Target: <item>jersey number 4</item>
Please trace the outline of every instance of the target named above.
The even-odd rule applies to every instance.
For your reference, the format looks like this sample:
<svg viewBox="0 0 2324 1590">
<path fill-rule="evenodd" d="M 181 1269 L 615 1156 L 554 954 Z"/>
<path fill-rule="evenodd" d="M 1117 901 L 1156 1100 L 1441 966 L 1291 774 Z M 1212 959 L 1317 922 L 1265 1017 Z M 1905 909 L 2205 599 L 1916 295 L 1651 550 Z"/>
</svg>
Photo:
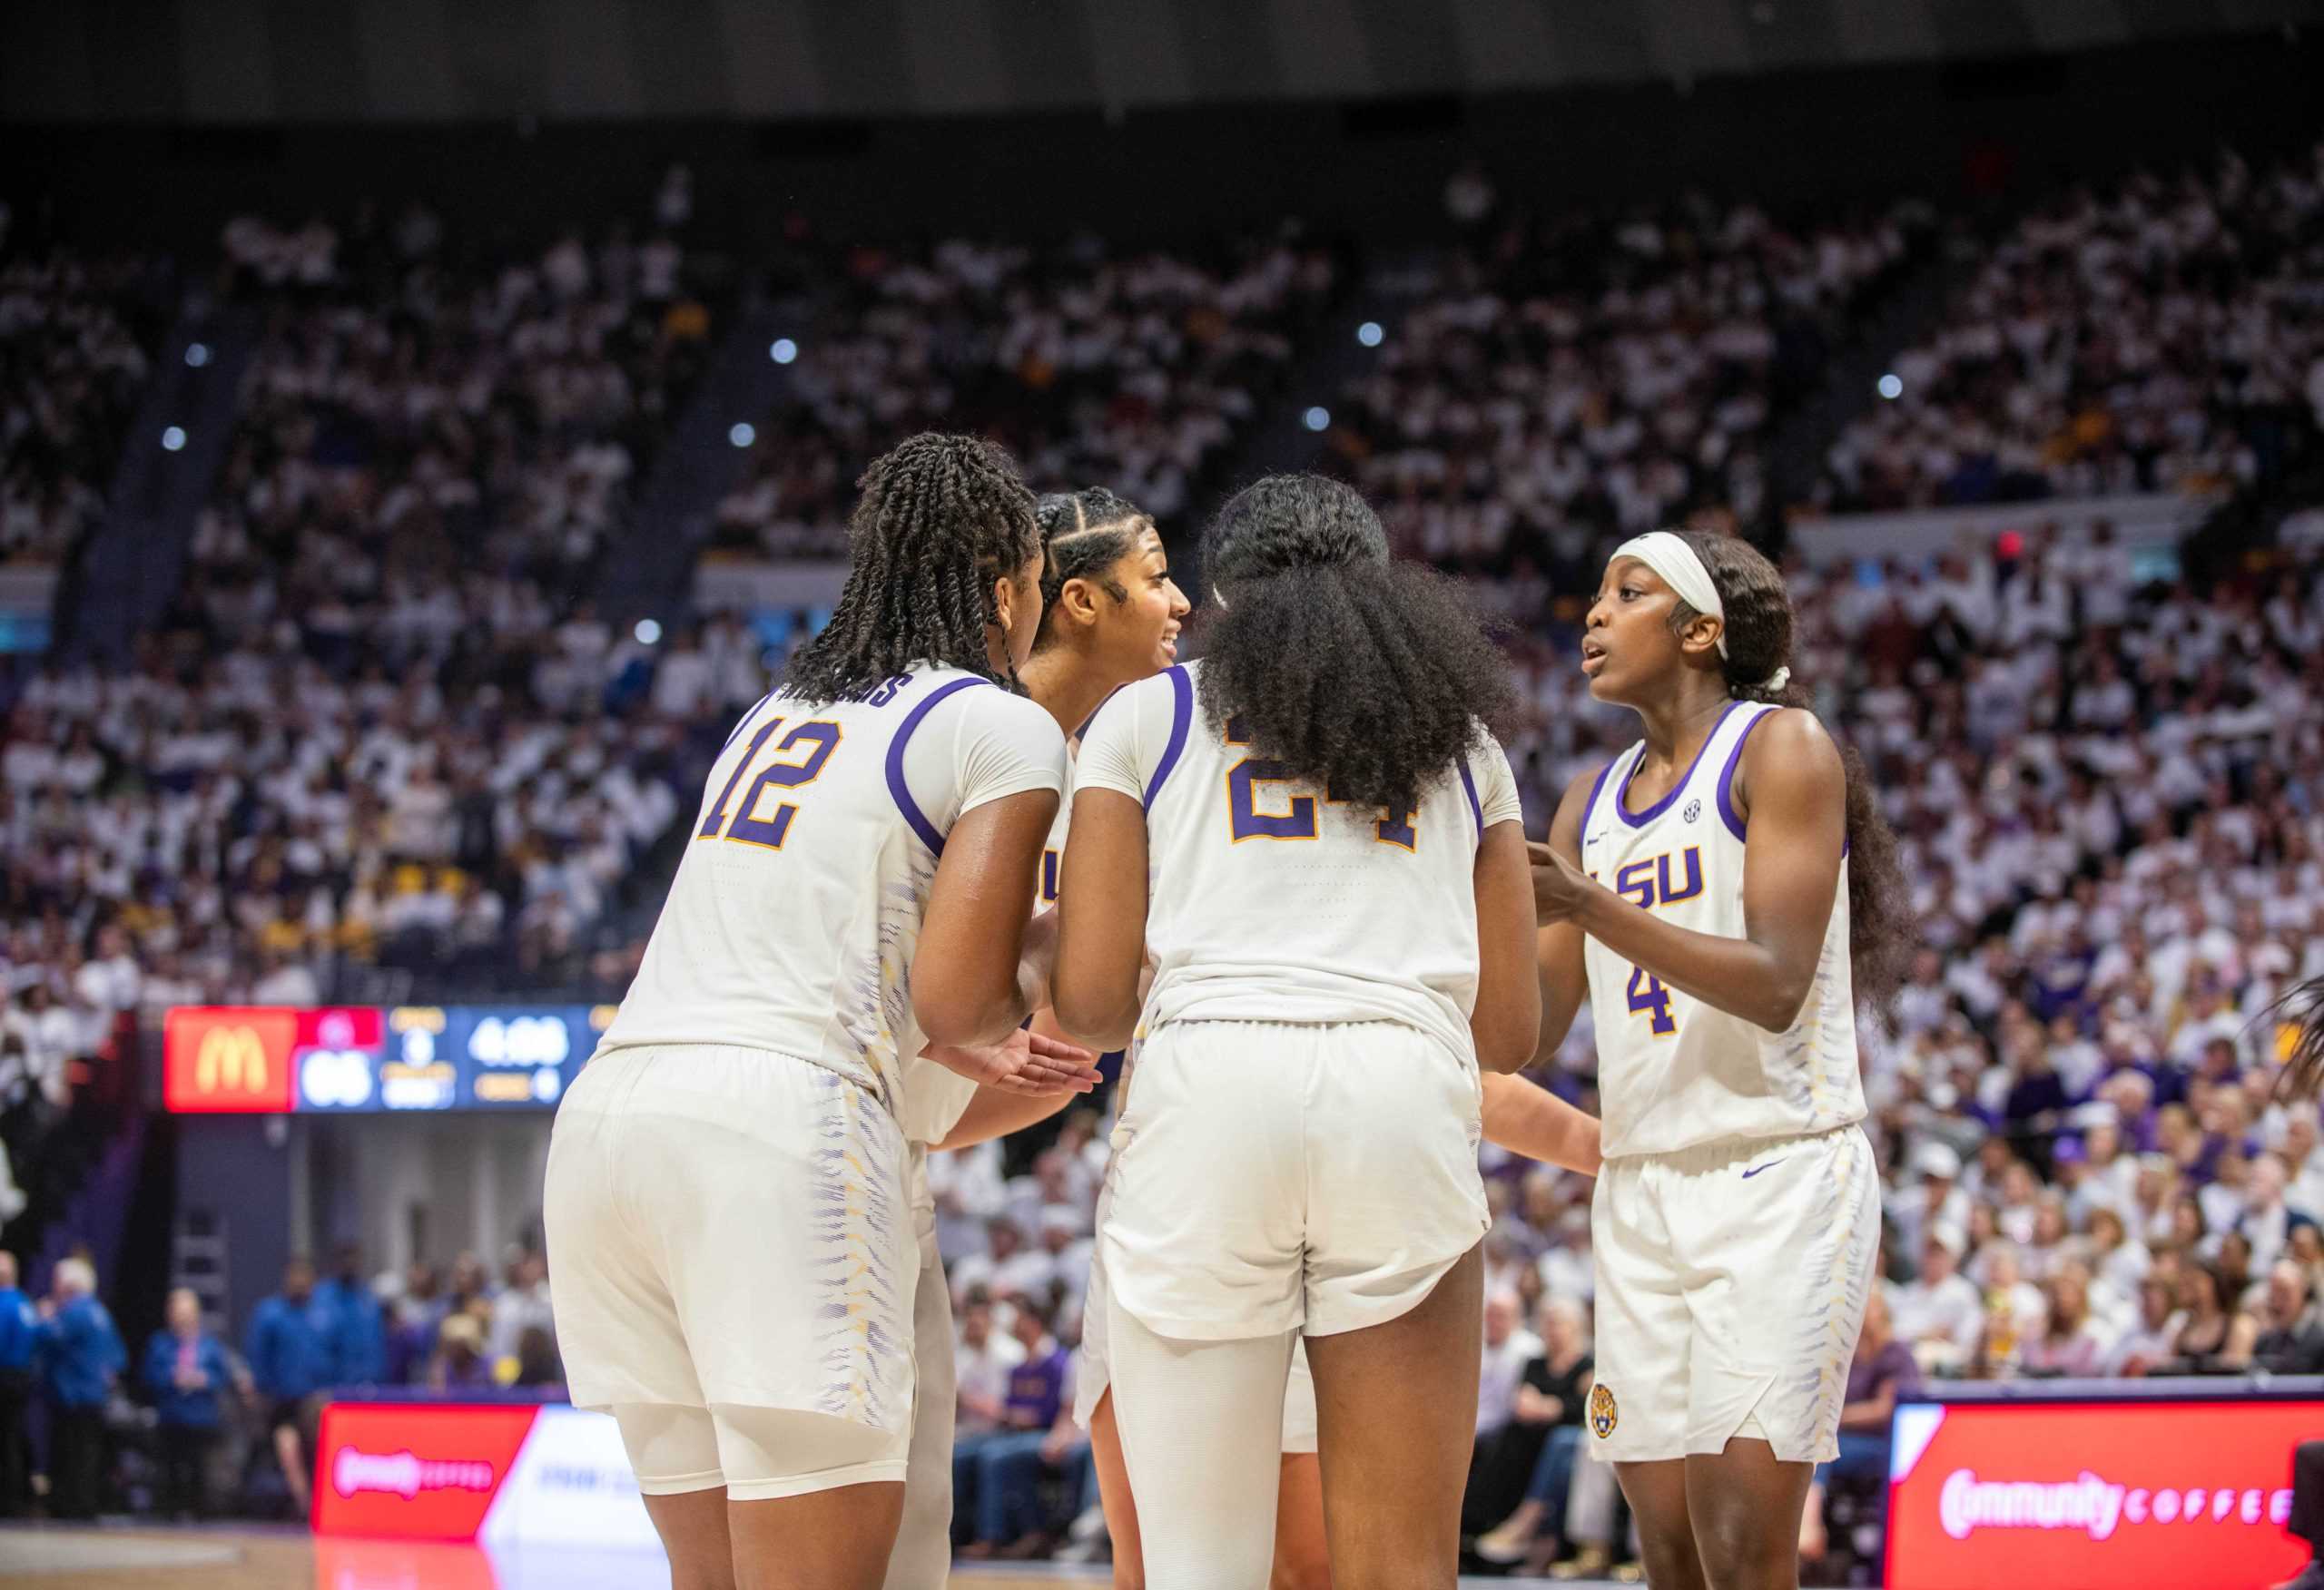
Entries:
<svg viewBox="0 0 2324 1590">
<path fill-rule="evenodd" d="M 719 838 L 780 850 L 799 810 L 795 803 L 781 802 L 763 813 L 768 790 L 793 789 L 810 784 L 819 777 L 842 738 L 839 723 L 817 720 L 797 725 L 776 744 L 774 759 L 760 769 L 737 804 L 734 800 L 735 790 L 784 720 L 777 716 L 758 729 L 698 830 L 697 839 Z"/>
<path fill-rule="evenodd" d="M 1628 1010 L 1632 1014 L 1651 1013 L 1649 1029 L 1655 1035 L 1668 1035 L 1676 1032 L 1676 1024 L 1669 1012 L 1670 992 L 1659 979 L 1645 972 L 1642 967 L 1633 967 L 1627 991 Z"/>
</svg>

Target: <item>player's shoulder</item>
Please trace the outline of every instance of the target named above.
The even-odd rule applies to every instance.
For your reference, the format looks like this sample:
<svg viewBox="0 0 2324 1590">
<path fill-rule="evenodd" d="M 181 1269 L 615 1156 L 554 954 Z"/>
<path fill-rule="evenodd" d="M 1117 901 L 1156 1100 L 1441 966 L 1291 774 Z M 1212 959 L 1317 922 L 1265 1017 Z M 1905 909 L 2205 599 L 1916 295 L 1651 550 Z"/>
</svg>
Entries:
<svg viewBox="0 0 2324 1590">
<path fill-rule="evenodd" d="M 1101 724 L 1112 728 L 1153 721 L 1157 714 L 1166 721 L 1176 709 L 1175 704 L 1182 693 L 1191 696 L 1196 663 L 1178 664 L 1116 690 L 1092 716 L 1090 726 L 1092 732 Z"/>
<path fill-rule="evenodd" d="M 1053 741 L 1061 751 L 1065 737 L 1049 712 L 1030 698 L 973 675 L 962 674 L 961 678 L 973 680 L 978 687 L 960 690 L 951 706 L 960 716 L 956 720 L 965 733 L 999 733 L 1039 742 L 1045 748 Z"/>
<path fill-rule="evenodd" d="M 1805 707 L 1774 706 L 1757 714 L 1746 727 L 1740 759 L 1741 767 L 1747 777 L 1755 769 L 1772 766 L 1809 768 L 1827 759 L 1834 767 L 1839 764 L 1837 743 L 1817 714 Z"/>
</svg>

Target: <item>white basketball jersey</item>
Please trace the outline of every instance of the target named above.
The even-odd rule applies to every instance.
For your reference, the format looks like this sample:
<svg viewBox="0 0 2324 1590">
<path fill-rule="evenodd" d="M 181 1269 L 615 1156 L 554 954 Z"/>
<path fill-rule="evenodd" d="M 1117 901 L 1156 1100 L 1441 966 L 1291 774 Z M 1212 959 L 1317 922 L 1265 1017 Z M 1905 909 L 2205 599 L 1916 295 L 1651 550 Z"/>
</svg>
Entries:
<svg viewBox="0 0 2324 1590">
<path fill-rule="evenodd" d="M 1236 723 L 1209 724 L 1196 702 L 1196 662 L 1120 691 L 1098 715 L 1081 746 L 1076 788 L 1109 788 L 1141 800 L 1147 810 L 1149 862 L 1147 952 L 1157 969 L 1143 1014 L 1146 1029 L 1185 1018 L 1312 1023 L 1396 1020 L 1431 1033 L 1463 1055 L 1474 1054 L 1467 1021 L 1476 996 L 1479 953 L 1473 882 L 1476 850 L 1485 828 L 1522 816 L 1506 755 L 1489 740 L 1423 796 L 1418 810 L 1397 813 L 1329 800 L 1325 791 L 1290 779 L 1280 763 L 1256 756 Z"/>
<path fill-rule="evenodd" d="M 1846 852 L 1812 988 L 1797 1018 L 1786 1032 L 1772 1033 L 1673 988 L 1590 938 L 1585 952 L 1599 1055 L 1599 1085 L 1606 1156 L 1669 1153 L 1712 1142 L 1810 1135 L 1858 1121 L 1866 1114 L 1856 1052 Z M 1669 793 L 1643 810 L 1630 810 L 1624 798 L 1646 752 L 1642 741 L 1602 769 L 1582 818 L 1582 870 L 1631 902 L 1689 930 L 1728 937 L 1744 937 L 1745 822 L 1731 802 L 1732 783 L 1748 735 L 1776 706 L 1736 702 L 1722 715 L 1695 761 Z"/>
<path fill-rule="evenodd" d="M 872 1090 L 914 1137 L 919 1092 L 940 1111 L 941 1079 L 973 1085 L 917 1057 L 925 1044 L 912 1016 L 908 978 L 930 888 L 950 826 L 973 808 L 1027 790 L 1063 790 L 1067 765 L 1062 735 L 1039 706 L 966 672 L 916 665 L 862 702 L 807 705 L 776 692 L 744 716 L 713 766 L 689 843 L 635 980 L 600 1048 L 700 1044 L 765 1049 L 821 1064 Z"/>
</svg>

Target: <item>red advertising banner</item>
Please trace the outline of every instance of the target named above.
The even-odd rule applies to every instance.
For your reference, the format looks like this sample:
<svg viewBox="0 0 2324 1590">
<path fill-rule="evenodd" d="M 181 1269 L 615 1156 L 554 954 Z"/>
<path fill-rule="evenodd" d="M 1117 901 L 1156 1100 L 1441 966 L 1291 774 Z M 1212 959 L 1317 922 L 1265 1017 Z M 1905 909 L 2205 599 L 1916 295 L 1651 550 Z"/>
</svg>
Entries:
<svg viewBox="0 0 2324 1590">
<path fill-rule="evenodd" d="M 2293 1447 L 2324 1436 L 2324 1401 L 2217 1400 L 2202 1401 L 1906 1405 L 1896 1416 L 1886 1582 L 1890 1590 L 1986 1590 L 2004 1585 L 2038 1585 L 2058 1590 L 2197 1590 L 2200 1586 L 2266 1585 L 2291 1576 L 2308 1561 L 2309 1547 L 2288 1536 Z"/>
<path fill-rule="evenodd" d="M 332 1403 L 325 1408 L 320 1426 L 311 1525 L 317 1534 L 468 1541 L 476 1539 L 540 1411 L 534 1406 L 427 1405 Z"/>
</svg>

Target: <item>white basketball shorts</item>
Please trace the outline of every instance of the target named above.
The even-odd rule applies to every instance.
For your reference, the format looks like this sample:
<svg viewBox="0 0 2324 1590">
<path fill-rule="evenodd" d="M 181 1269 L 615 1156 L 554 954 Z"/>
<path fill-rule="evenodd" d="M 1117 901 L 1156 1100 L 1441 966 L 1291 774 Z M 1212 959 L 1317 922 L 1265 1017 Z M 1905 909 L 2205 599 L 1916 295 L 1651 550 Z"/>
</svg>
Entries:
<svg viewBox="0 0 2324 1590">
<path fill-rule="evenodd" d="M 1080 1361 L 1075 1381 L 1074 1421 L 1085 1431 L 1089 1428 L 1096 1411 L 1111 1382 L 1106 1323 L 1109 1292 L 1105 1278 L 1102 1241 L 1106 1197 L 1101 1192 L 1098 1217 L 1099 1242 L 1095 1251 L 1084 1306 Z M 1281 1450 L 1285 1454 L 1312 1454 L 1318 1450 L 1315 1390 L 1303 1340 L 1294 1344 L 1284 1408 Z"/>
<path fill-rule="evenodd" d="M 643 1488 L 669 1492 L 724 1485 L 734 1499 L 754 1499 L 904 1477 L 914 1413 L 913 1314 L 920 1255 L 908 1200 L 906 1145 L 894 1121 L 869 1092 L 819 1065 L 767 1051 L 698 1045 L 624 1049 L 591 1060 L 559 1104 L 548 1157 L 543 1205 L 555 1314 L 574 1403 L 609 1409 L 622 1421 Z"/>
<path fill-rule="evenodd" d="M 1482 1236 L 1489 1222 L 1477 1161 L 1481 1087 L 1472 1059 L 1401 1023 L 1304 1025 L 1184 1020 L 1157 1028 L 1140 1054 L 1137 1085 L 1115 1134 L 1116 1154 L 1100 1249 L 1113 1298 L 1157 1335 L 1188 1340 L 1229 1340 L 1300 1330 L 1315 1337 L 1379 1325 L 1410 1311 Z"/>
<path fill-rule="evenodd" d="M 1807 1138 L 1721 1142 L 1672 1153 L 1608 1160 L 1593 1192 L 1592 1229 L 1597 1274 L 1596 1381 L 1584 1414 L 1593 1454 L 1608 1461 L 1651 1461 L 1720 1452 L 1738 1434 L 1768 1439 L 1779 1461 L 1826 1461 L 1837 1456 L 1838 1421 L 1879 1238 L 1880 1212 L 1873 1151 L 1860 1128 L 1852 1125 Z"/>
</svg>

